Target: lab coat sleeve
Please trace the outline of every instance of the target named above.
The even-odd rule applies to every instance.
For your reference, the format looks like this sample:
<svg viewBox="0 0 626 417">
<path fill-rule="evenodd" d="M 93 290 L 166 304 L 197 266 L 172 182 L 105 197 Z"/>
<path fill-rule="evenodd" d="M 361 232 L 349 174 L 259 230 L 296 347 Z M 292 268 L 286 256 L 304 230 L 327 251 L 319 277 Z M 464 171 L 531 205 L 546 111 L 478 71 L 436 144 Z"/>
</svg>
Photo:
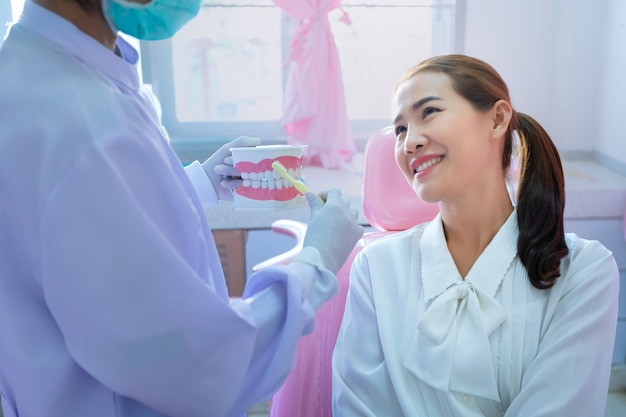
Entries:
<svg viewBox="0 0 626 417">
<path fill-rule="evenodd" d="M 387 370 L 381 345 L 367 259 L 361 251 L 356 257 L 351 268 L 350 284 L 347 296 L 345 310 L 332 358 L 332 416 L 337 417 L 373 417 L 387 415 L 399 415 L 383 407 L 389 402 L 389 396 L 394 396 Z"/>
<path fill-rule="evenodd" d="M 506 413 L 505 417 L 563 417 L 578 416 L 603 417 L 606 405 L 617 319 L 619 286 L 619 275 L 616 263 L 610 252 L 597 242 L 589 241 L 584 248 L 576 248 L 569 266 L 570 275 L 564 285 L 548 327 L 542 340 L 536 357 L 528 367 L 523 377 L 520 393 L 515 397 Z"/>
<path fill-rule="evenodd" d="M 197 193 L 204 208 L 207 208 L 218 204 L 219 200 L 217 193 L 214 186 L 205 172 L 204 169 L 199 161 L 194 161 L 185 167 L 185 170 L 196 192 Z"/>
<path fill-rule="evenodd" d="M 236 311 L 244 305 L 250 307 L 258 333 L 248 371 L 240 397 L 236 402 L 235 414 L 244 412 L 260 399 L 269 398 L 282 385 L 292 368 L 297 344 L 281 336 L 284 323 L 293 319 L 287 314 L 289 307 L 283 308 L 285 301 L 302 303 L 309 309 L 311 317 L 310 325 L 303 329 L 305 334 L 312 331 L 314 310 L 326 300 L 336 293 L 338 289 L 337 279 L 330 271 L 301 262 L 295 261 L 288 266 L 279 266 L 258 271 L 249 278 L 242 299 L 234 299 L 231 304 Z M 282 294 L 289 285 L 290 280 L 292 287 L 302 288 L 302 300 L 286 297 Z M 317 250 L 313 248 L 304 248 L 305 251 Z"/>
<path fill-rule="evenodd" d="M 220 265 L 206 266 L 207 241 L 202 231 L 200 216 L 186 190 L 185 176 L 178 166 L 164 164 L 161 150 L 153 142 L 122 139 L 96 142 L 82 153 L 42 203 L 40 220 L 41 264 L 33 265 L 39 272 L 46 306 L 63 336 L 71 357 L 87 373 L 118 394 L 138 401 L 165 415 L 176 417 L 237 416 L 243 411 L 237 402 L 254 383 L 258 382 L 270 392 L 280 381 L 293 356 L 300 335 L 311 326 L 313 312 L 303 296 L 302 286 L 288 269 L 274 268 L 263 273 L 270 276 L 281 306 L 275 317 L 279 323 L 271 345 L 252 361 L 258 335 L 254 312 L 249 305 L 233 309 L 229 302 L 215 293 L 209 271 L 219 271 Z M 250 405 L 261 398 L 245 397 Z M 260 375 L 263 367 L 269 373 Z"/>
</svg>

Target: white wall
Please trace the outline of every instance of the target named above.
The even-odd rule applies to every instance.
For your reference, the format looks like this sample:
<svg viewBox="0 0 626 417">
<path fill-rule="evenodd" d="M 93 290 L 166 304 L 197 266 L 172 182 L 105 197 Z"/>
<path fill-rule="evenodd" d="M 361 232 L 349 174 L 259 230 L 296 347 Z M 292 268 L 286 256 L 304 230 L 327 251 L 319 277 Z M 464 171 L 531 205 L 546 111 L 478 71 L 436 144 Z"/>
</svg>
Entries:
<svg viewBox="0 0 626 417">
<path fill-rule="evenodd" d="M 602 154 L 607 156 L 626 166 L 626 33 L 626 0 L 608 0 L 607 19 L 604 34 L 605 41 L 602 65 L 599 101 L 598 132 L 597 150 Z"/>
<path fill-rule="evenodd" d="M 549 133 L 561 151 L 575 151 L 590 152 L 612 150 L 615 140 L 609 132 L 601 132 L 606 136 L 600 139 L 598 114 L 600 98 L 614 100 L 601 94 L 602 76 L 604 69 L 604 48 L 607 36 L 615 36 L 619 30 L 608 33 L 605 29 L 605 24 L 610 8 L 617 9 L 619 4 L 623 17 L 626 4 L 623 0 L 466 0 L 465 53 L 483 59 L 493 65 L 500 73 L 508 84 L 515 109 L 529 114 L 540 122 Z M 621 53 L 626 55 L 623 39 Z M 622 73 L 626 70 L 622 64 Z"/>
<path fill-rule="evenodd" d="M 553 26 L 558 14 L 555 0 L 467 0 L 466 10 L 465 53 L 484 60 L 492 65 L 502 76 L 509 86 L 514 108 L 519 111 L 527 113 L 537 118 L 547 129 L 551 122 L 551 104 L 547 98 L 552 95 L 554 56 L 554 45 L 556 44 L 557 32 Z M 539 14 L 537 10 L 544 10 Z"/>
</svg>

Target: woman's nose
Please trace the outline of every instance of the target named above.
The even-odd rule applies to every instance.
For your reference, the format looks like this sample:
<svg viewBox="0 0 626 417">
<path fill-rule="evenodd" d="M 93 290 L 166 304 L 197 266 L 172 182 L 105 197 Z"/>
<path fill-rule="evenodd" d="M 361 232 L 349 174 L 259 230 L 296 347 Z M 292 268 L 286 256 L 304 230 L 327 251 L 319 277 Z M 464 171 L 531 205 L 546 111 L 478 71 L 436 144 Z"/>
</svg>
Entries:
<svg viewBox="0 0 626 417">
<path fill-rule="evenodd" d="M 416 129 L 408 128 L 406 138 L 404 144 L 404 149 L 405 153 L 411 153 L 419 149 L 424 146 L 427 142 L 427 138 L 420 132 Z"/>
</svg>

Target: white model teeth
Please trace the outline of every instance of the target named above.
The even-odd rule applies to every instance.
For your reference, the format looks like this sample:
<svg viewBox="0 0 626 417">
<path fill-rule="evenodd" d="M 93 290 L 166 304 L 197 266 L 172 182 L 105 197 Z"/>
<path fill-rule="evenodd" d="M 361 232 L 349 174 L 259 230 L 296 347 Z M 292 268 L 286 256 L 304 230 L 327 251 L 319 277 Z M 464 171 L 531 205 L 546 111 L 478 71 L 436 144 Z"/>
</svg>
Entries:
<svg viewBox="0 0 626 417">
<path fill-rule="evenodd" d="M 242 172 L 241 177 L 243 180 L 243 186 L 250 187 L 257 189 L 269 189 L 269 190 L 293 187 L 293 184 L 282 178 L 278 172 L 271 170 L 267 170 L 262 172 Z M 287 172 L 295 178 L 300 178 L 301 174 L 301 169 L 297 169 L 289 168 Z"/>
<path fill-rule="evenodd" d="M 440 162 L 443 158 L 444 157 L 438 157 L 421 164 L 415 168 L 415 172 L 419 173 L 419 172 L 423 171 L 433 165 Z"/>
<path fill-rule="evenodd" d="M 269 180 L 252 180 L 248 178 L 243 180 L 243 187 L 250 187 L 254 189 L 266 189 L 273 190 L 275 189 L 280 190 L 284 188 L 290 188 L 294 186 L 288 181 L 283 179 Z"/>
</svg>

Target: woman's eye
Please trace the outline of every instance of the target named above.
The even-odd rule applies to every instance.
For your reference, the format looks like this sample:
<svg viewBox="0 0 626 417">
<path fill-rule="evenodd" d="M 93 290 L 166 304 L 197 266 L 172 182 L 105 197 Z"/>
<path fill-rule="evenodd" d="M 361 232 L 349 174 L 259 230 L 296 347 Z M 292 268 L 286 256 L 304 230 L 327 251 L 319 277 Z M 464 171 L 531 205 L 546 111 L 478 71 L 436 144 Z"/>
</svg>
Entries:
<svg viewBox="0 0 626 417">
<path fill-rule="evenodd" d="M 423 114 L 423 118 L 425 118 L 430 115 L 438 111 L 439 110 L 433 107 L 428 107 L 424 109 Z"/>
<path fill-rule="evenodd" d="M 394 128 L 395 135 L 396 137 L 400 136 L 402 133 L 406 131 L 406 128 L 403 126 L 398 126 Z"/>
</svg>

